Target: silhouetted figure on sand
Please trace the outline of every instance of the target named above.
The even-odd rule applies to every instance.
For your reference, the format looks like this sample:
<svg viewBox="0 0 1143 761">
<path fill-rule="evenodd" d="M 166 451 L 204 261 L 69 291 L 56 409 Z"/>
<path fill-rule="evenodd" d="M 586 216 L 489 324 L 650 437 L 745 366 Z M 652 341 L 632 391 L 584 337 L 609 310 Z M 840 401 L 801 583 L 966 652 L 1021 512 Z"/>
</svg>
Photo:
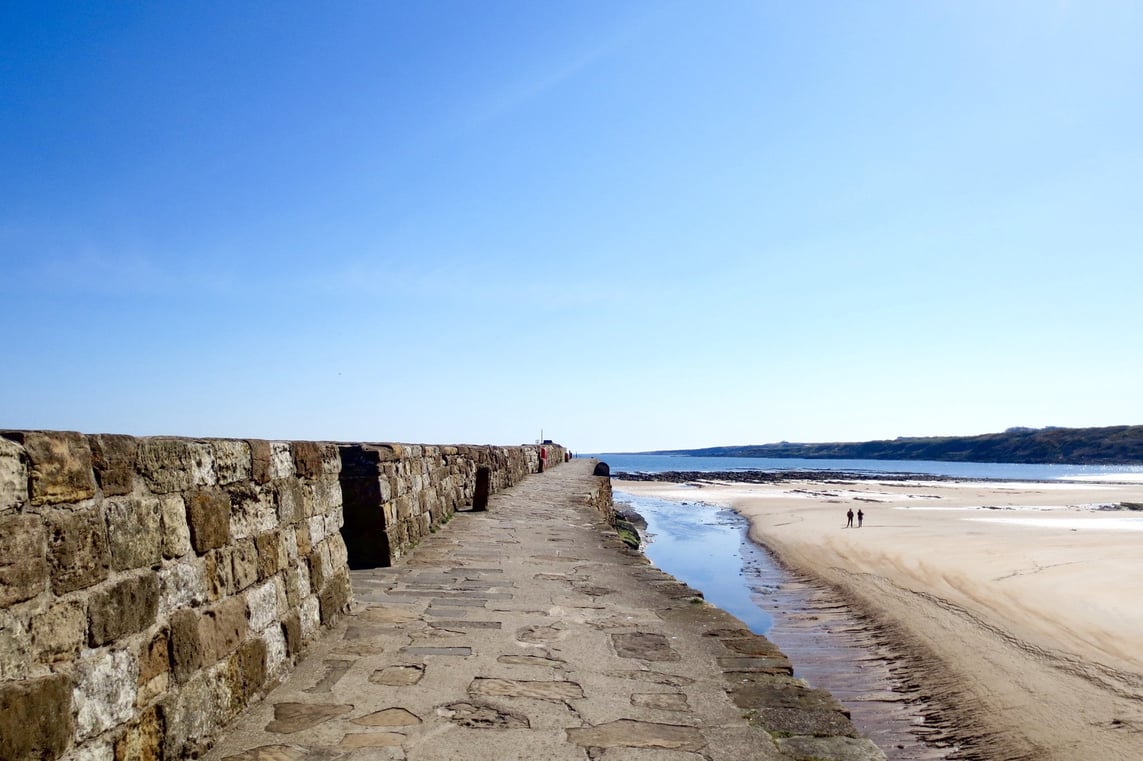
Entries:
<svg viewBox="0 0 1143 761">
<path fill-rule="evenodd" d="M 863 511 L 859 508 L 857 515 L 858 523 L 858 527 L 861 527 L 863 520 L 864 515 Z"/>
<path fill-rule="evenodd" d="M 847 512 L 847 522 L 846 527 L 853 527 L 854 514 L 851 508 Z"/>
</svg>

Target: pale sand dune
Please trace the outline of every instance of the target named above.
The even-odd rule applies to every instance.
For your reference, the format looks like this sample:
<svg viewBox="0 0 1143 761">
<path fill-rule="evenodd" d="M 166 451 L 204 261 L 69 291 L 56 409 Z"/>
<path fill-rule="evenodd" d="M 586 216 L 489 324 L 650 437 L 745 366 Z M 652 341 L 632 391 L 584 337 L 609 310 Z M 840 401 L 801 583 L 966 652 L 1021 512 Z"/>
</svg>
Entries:
<svg viewBox="0 0 1143 761">
<path fill-rule="evenodd" d="M 729 505 L 750 519 L 752 538 L 771 549 L 785 562 L 838 588 L 859 606 L 890 627 L 918 659 L 921 681 L 955 711 L 955 721 L 982 740 L 977 759 L 1143 760 L 1143 524 L 1141 512 L 1097 510 L 1095 506 L 1143 501 L 1143 484 L 932 482 L 799 482 L 694 486 L 618 481 L 615 488 L 632 494 Z M 846 510 L 865 511 L 864 527 L 846 530 Z"/>
</svg>

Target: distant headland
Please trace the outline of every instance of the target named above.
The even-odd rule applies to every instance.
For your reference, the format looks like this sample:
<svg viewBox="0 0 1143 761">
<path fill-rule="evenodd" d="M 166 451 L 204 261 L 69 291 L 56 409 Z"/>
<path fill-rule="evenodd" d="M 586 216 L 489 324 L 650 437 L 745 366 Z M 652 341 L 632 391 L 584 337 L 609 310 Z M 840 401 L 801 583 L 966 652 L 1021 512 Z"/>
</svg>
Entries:
<svg viewBox="0 0 1143 761">
<path fill-rule="evenodd" d="M 1018 427 L 999 433 L 968 436 L 910 437 L 866 442 L 798 443 L 784 442 L 756 445 L 724 446 L 693 449 L 653 451 L 640 454 L 734 457 L 826 459 L 907 460 L 1033 464 L 1126 465 L 1143 464 L 1143 425 L 1089 428 L 1046 427 L 1037 429 Z"/>
</svg>

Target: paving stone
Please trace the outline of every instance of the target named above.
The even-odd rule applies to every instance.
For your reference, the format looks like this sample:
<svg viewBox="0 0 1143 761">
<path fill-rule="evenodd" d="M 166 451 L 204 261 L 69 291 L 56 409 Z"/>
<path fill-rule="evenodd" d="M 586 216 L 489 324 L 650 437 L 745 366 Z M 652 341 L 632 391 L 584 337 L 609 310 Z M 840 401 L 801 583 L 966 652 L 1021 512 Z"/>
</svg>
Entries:
<svg viewBox="0 0 1143 761">
<path fill-rule="evenodd" d="M 289 734 L 312 728 L 333 718 L 346 714 L 353 710 L 353 706 L 346 704 L 315 704 L 288 702 L 274 704 L 274 719 L 266 727 L 266 731 L 282 734 Z"/>
<path fill-rule="evenodd" d="M 529 719 L 524 714 L 497 707 L 486 703 L 461 701 L 443 707 L 442 711 L 453 723 L 463 727 L 486 729 L 526 729 L 530 727 Z"/>
<path fill-rule="evenodd" d="M 422 721 L 418 716 L 403 708 L 389 708 L 363 716 L 352 719 L 352 723 L 362 726 L 375 727 L 394 727 L 420 725 Z"/>
<path fill-rule="evenodd" d="M 534 666 L 550 668 L 563 668 L 568 665 L 567 661 L 556 658 L 532 655 L 502 655 L 497 658 L 497 662 L 508 665 L 517 665 Z"/>
<path fill-rule="evenodd" d="M 393 665 L 374 671 L 369 678 L 370 682 L 381 685 L 400 687 L 412 686 L 418 683 L 424 675 L 424 665 Z"/>
<path fill-rule="evenodd" d="M 442 647 L 420 646 L 409 646 L 401 649 L 401 652 L 411 655 L 432 656 L 468 656 L 472 655 L 472 647 Z"/>
<path fill-rule="evenodd" d="M 567 681 L 532 681 L 489 678 L 477 678 L 468 686 L 468 695 L 475 697 L 517 697 L 559 702 L 585 698 L 583 689 L 578 683 Z"/>
<path fill-rule="evenodd" d="M 775 740 L 781 751 L 797 761 L 804 759 L 827 759 L 831 761 L 885 761 L 885 753 L 868 739 L 845 737 L 788 737 Z"/>
<path fill-rule="evenodd" d="M 622 719 L 593 727 L 567 729 L 568 740 L 580 746 L 598 748 L 621 747 L 650 748 L 691 751 L 699 751 L 707 745 L 706 740 L 699 729 L 695 727 L 645 722 L 626 719 Z"/>
<path fill-rule="evenodd" d="M 312 687 L 305 690 L 305 692 L 314 694 L 319 693 L 327 693 L 331 691 L 333 687 L 348 671 L 355 661 L 346 660 L 324 660 L 325 672 L 320 680 Z"/>
<path fill-rule="evenodd" d="M 611 635 L 612 642 L 618 656 L 625 658 L 632 658 L 650 661 L 681 661 L 681 656 L 670 647 L 669 640 L 663 635 L 655 633 L 636 632 L 634 633 L 615 633 Z"/>
<path fill-rule="evenodd" d="M 638 707 L 652 708 L 660 710 L 677 711 L 681 712 L 690 710 L 687 695 L 683 693 L 636 693 L 631 695 L 631 704 Z"/>
</svg>

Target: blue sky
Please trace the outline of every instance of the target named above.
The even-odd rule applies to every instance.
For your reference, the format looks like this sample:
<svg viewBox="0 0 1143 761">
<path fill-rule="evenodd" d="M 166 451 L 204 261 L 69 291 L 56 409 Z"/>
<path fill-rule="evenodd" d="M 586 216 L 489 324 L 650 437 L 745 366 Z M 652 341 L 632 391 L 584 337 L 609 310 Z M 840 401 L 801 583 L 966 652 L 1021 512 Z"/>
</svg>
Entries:
<svg viewBox="0 0 1143 761">
<path fill-rule="evenodd" d="M 11 1 L 0 6 L 0 320 L 5 352 L 0 381 L 0 427 L 178 435 L 519 444 L 546 435 L 583 452 L 993 432 L 1010 426 L 1143 424 L 1143 45 L 1143 6 L 1132 2 L 609 2 L 72 3 Z"/>
</svg>

